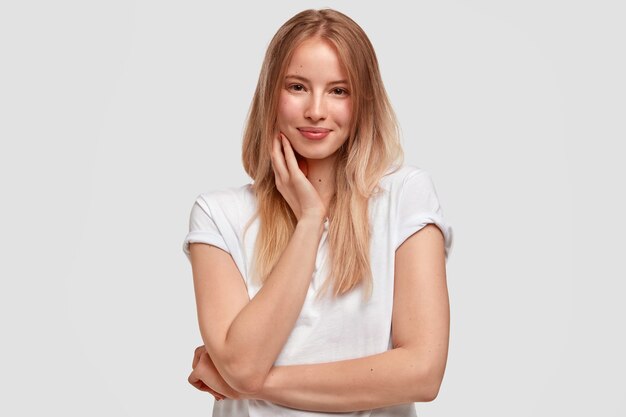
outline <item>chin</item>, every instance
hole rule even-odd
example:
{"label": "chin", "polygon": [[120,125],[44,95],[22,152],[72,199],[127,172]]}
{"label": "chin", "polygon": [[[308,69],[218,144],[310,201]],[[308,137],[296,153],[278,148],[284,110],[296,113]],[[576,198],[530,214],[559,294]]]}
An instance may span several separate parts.
{"label": "chin", "polygon": [[309,159],[322,159],[328,156],[328,152],[323,149],[310,149],[307,145],[301,147],[305,149],[297,149],[292,143],[292,148],[296,156],[300,156]]}
{"label": "chin", "polygon": [[301,156],[305,158],[308,160],[323,160],[333,155],[331,154],[325,153],[323,154],[306,154]]}
{"label": "chin", "polygon": [[309,159],[318,159],[320,158],[316,155],[309,152],[299,152],[294,149],[294,152],[297,158],[298,157]]}

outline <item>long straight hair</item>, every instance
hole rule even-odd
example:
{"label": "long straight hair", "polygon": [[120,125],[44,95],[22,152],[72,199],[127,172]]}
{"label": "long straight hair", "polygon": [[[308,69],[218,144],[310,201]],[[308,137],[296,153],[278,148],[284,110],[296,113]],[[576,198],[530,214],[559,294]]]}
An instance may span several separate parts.
{"label": "long straight hair", "polygon": [[270,156],[273,136],[276,132],[278,99],[287,67],[296,48],[305,40],[319,38],[330,42],[334,47],[347,73],[352,99],[352,115],[348,138],[338,150],[335,160],[335,193],[330,203],[327,243],[331,264],[328,275],[318,294],[318,299],[332,284],[334,297],[341,296],[361,284],[365,285],[363,299],[371,297],[373,283],[370,261],[370,244],[371,234],[368,211],[368,199],[380,191],[378,183],[392,165],[400,166],[404,161],[397,120],[384,87],[374,49],[363,29],[349,17],[332,9],[310,10],[298,13],[281,26],[272,39],[267,49],[245,127],[242,150],[243,168],[254,181],[253,188],[258,204],[257,212],[246,226],[246,230],[258,215],[260,222],[254,253],[252,275],[254,281],[263,284],[283,253],[296,227],[297,220],[289,205],[276,187]]}

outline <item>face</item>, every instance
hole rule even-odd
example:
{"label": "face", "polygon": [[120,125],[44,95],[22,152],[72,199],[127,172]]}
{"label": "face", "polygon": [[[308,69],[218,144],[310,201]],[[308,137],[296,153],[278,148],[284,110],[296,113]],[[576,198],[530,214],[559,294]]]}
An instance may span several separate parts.
{"label": "face", "polygon": [[300,44],[294,52],[282,83],[278,107],[278,127],[286,136],[297,153],[308,159],[324,159],[332,156],[348,138],[352,109],[352,102],[347,79],[347,75],[332,45],[326,41],[319,39],[309,39]]}

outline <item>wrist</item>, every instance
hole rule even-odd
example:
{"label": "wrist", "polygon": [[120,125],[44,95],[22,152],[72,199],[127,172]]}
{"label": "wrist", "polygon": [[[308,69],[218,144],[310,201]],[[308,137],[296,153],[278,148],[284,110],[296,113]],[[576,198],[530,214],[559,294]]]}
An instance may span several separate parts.
{"label": "wrist", "polygon": [[302,227],[306,227],[319,228],[320,232],[324,230],[324,228],[328,221],[328,217],[323,215],[315,214],[306,214],[301,217],[298,221],[298,225],[302,225]]}

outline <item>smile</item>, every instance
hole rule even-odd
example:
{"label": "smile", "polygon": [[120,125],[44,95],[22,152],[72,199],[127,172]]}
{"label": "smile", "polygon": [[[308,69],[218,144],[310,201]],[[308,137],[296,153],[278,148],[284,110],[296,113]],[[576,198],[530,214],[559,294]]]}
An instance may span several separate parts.
{"label": "smile", "polygon": [[309,139],[315,140],[319,140],[324,138],[329,134],[331,130],[322,128],[298,128],[298,129],[303,136]]}

